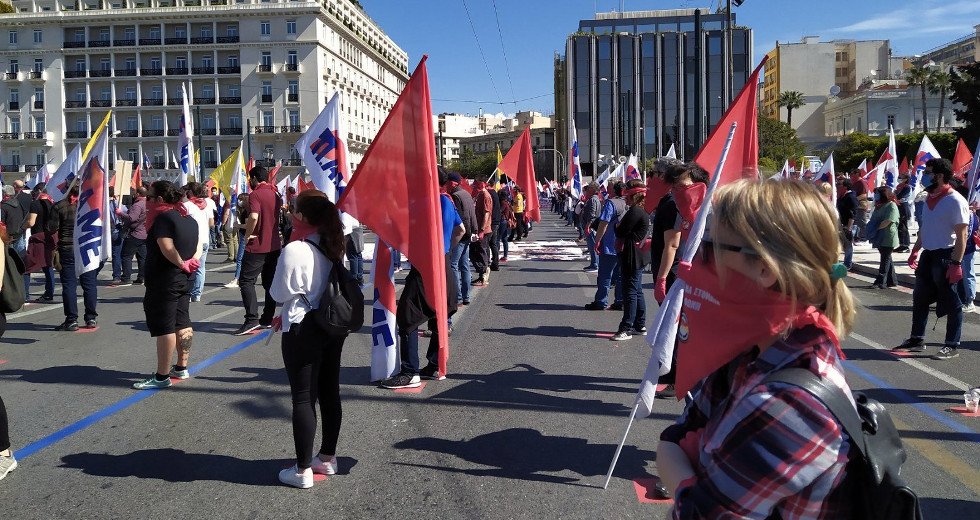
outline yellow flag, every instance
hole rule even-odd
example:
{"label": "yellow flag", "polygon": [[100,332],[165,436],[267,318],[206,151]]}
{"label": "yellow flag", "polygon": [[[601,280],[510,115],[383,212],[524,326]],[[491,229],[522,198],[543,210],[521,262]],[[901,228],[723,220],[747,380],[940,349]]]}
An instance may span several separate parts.
{"label": "yellow flag", "polygon": [[230,199],[231,193],[231,184],[236,170],[241,171],[244,167],[240,146],[227,157],[210,175],[210,179],[215,180],[215,186],[225,194],[226,198]]}
{"label": "yellow flag", "polygon": [[499,165],[502,161],[502,154],[499,145],[497,147],[497,163],[498,167],[495,171],[494,188],[495,191],[499,191],[501,189],[500,174]]}
{"label": "yellow flag", "polygon": [[100,135],[105,129],[111,117],[111,109],[106,115],[96,130],[90,138],[83,151],[80,164],[84,164],[91,150],[94,146]]}

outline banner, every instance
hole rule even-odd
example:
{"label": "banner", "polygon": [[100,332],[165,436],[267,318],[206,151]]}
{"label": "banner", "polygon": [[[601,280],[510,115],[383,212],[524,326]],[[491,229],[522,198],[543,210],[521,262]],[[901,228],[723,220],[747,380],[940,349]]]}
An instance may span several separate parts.
{"label": "banner", "polygon": [[57,203],[65,198],[71,186],[76,180],[78,171],[81,169],[81,163],[82,149],[80,145],[76,145],[72,151],[46,184],[46,191],[51,197],[53,202]]}
{"label": "banner", "polygon": [[397,339],[395,314],[396,304],[394,268],[391,248],[378,237],[376,244],[372,273],[374,292],[372,327],[371,381],[375,382],[391,377],[400,371],[400,356]]}
{"label": "banner", "polygon": [[180,122],[178,138],[178,148],[180,155],[178,164],[179,170],[178,185],[183,186],[187,184],[190,177],[199,179],[195,169],[199,162],[194,160],[196,157],[193,145],[193,139],[194,131],[192,121],[190,114],[189,100],[185,85],[182,82],[180,86],[183,102],[183,108]]}
{"label": "banner", "polygon": [[103,262],[111,259],[111,223],[109,203],[109,182],[105,161],[108,157],[106,132],[102,132],[97,143],[93,148],[79,175],[80,188],[74,227],[74,250],[75,272],[77,276],[98,269]]}
{"label": "banner", "polygon": [[[571,140],[571,144],[569,152],[569,190],[573,198],[577,199],[581,197],[582,193],[582,179],[579,152],[579,147],[577,137],[577,131],[573,123],[569,124]],[[514,172],[507,172],[508,177],[514,178]],[[513,149],[508,152],[508,157]]]}
{"label": "banner", "polygon": [[129,161],[117,161],[116,164],[113,191],[118,198],[130,194],[130,190],[132,183],[133,167],[133,163]]}
{"label": "banner", "polygon": [[342,127],[342,121],[340,115],[340,92],[336,92],[326,106],[296,143],[295,148],[298,151],[316,189],[324,192],[331,201],[336,202],[350,180],[350,176],[345,139],[347,133]]}

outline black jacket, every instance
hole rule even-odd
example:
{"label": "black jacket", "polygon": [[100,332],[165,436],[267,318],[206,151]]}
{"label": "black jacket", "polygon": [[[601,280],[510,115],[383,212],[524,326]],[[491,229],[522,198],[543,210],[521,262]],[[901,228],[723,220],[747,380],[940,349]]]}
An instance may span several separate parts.
{"label": "black jacket", "polygon": [[622,241],[623,248],[619,255],[620,263],[623,273],[631,274],[641,269],[650,263],[650,246],[643,247],[649,231],[649,215],[643,210],[642,206],[631,206],[626,212],[622,219],[617,225],[615,231],[617,239]]}
{"label": "black jacket", "polygon": [[[396,314],[396,323],[399,329],[409,331],[416,328],[427,321],[435,318],[435,311],[428,303],[425,298],[425,294],[421,275],[417,269],[413,266],[405,280],[405,285],[397,303]],[[446,273],[447,305],[448,315],[452,316],[457,311],[458,303],[456,296],[457,283],[455,276],[449,266],[450,262],[448,253],[446,259]]]}
{"label": "black jacket", "polygon": [[52,209],[48,226],[48,230],[54,235],[60,249],[71,249],[73,241],[73,237],[76,213],[76,205],[70,203],[70,199],[67,197],[54,205]]}

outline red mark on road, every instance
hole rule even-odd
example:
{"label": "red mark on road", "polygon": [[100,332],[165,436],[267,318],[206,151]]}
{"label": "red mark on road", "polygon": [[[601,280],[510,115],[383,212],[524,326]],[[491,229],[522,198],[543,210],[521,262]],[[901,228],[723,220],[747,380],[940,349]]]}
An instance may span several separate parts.
{"label": "red mark on road", "polygon": [[0,360],[0,365],[8,363],[8,360]]}
{"label": "red mark on road", "polygon": [[82,327],[77,330],[76,333],[90,333],[95,332],[99,330],[99,327],[91,327],[93,328],[86,327]]}
{"label": "red mark on road", "polygon": [[964,407],[954,407],[946,410],[949,412],[956,413],[963,416],[968,417],[980,417],[980,411],[974,412],[970,412]]}
{"label": "red mark on road", "polygon": [[[327,475],[317,474],[319,473],[314,473],[313,478],[315,482],[319,482],[326,481],[327,479]],[[284,469],[288,469],[294,466],[290,465],[287,465],[282,467]]]}
{"label": "red mark on road", "polygon": [[639,503],[660,504],[668,504],[673,503],[673,498],[663,499],[659,498],[659,494],[656,490],[656,484],[661,480],[656,477],[649,477],[645,478],[633,479],[633,483]]}

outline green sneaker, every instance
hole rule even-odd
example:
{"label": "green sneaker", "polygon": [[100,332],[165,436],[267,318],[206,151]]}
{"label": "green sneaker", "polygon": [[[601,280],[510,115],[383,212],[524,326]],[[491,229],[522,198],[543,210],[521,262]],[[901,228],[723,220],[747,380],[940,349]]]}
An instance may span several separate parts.
{"label": "green sneaker", "polygon": [[136,383],[133,386],[134,389],[142,390],[147,389],[160,389],[170,387],[172,383],[169,377],[162,381],[158,381],[155,376],[151,376],[149,379]]}
{"label": "green sneaker", "polygon": [[189,370],[186,369],[182,370],[177,370],[175,365],[173,365],[169,373],[169,377],[181,380],[185,380],[190,377]]}

